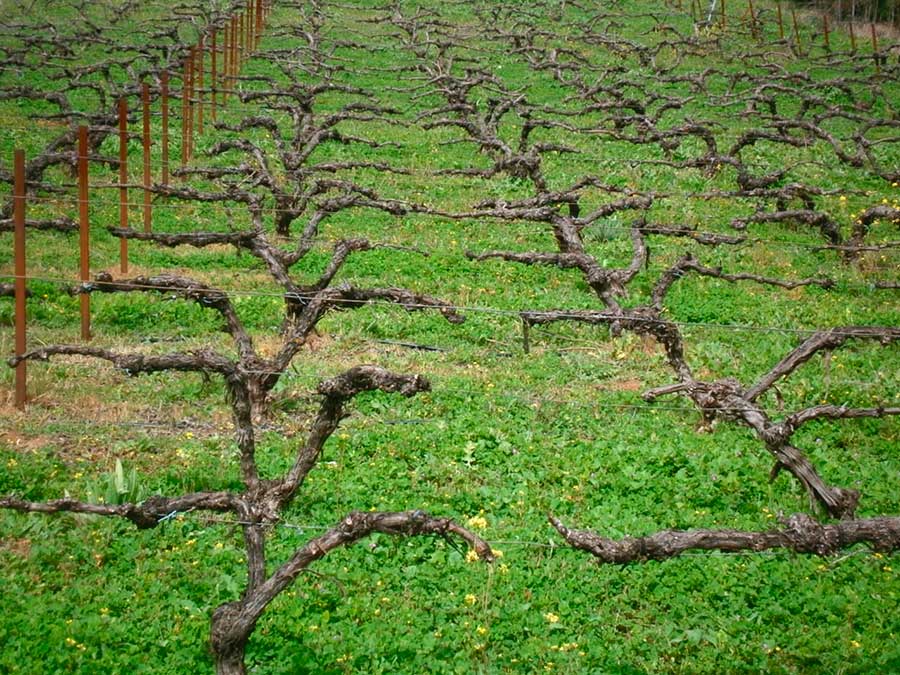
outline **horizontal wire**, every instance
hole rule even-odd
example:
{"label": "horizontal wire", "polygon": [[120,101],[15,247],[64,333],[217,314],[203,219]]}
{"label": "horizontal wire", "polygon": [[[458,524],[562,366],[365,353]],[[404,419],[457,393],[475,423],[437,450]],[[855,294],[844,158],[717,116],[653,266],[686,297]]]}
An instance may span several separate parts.
{"label": "horizontal wire", "polygon": [[[510,316],[521,318],[522,313],[537,312],[561,312],[567,320],[577,321],[580,312],[594,312],[599,314],[607,310],[606,308],[564,309],[555,308],[543,309],[510,310],[480,305],[460,305],[438,301],[442,304],[419,303],[415,302],[392,303],[377,299],[353,299],[337,298],[341,303],[352,305],[396,305],[417,309],[452,310]],[[685,327],[707,327],[731,330],[762,332],[781,332],[790,334],[809,335],[825,330],[834,329],[810,329],[748,324],[721,324],[710,322],[685,322],[661,318],[618,316],[631,322],[656,324],[665,323]],[[158,291],[164,294],[173,293],[177,295],[180,290],[185,290],[162,285],[118,282],[86,281],[69,278],[42,277],[31,275],[25,275],[25,280],[65,284],[88,284],[101,286],[105,283],[116,284],[121,288]],[[207,290],[231,297],[255,297],[304,300],[312,300],[318,297],[322,291],[285,291],[275,292],[240,290],[224,290],[213,288],[195,288],[195,290]],[[17,280],[18,276],[14,274],[0,274],[0,279]],[[863,286],[859,289],[871,290],[872,286]],[[618,317],[610,316],[608,321],[613,322]]]}
{"label": "horizontal wire", "polygon": [[[406,347],[410,349],[424,348],[428,351],[436,350],[447,353],[461,352],[463,348],[442,346],[438,347],[424,345],[408,346],[404,344],[396,344],[382,339],[357,336],[336,336],[337,341],[353,344],[363,343],[375,348]],[[282,381],[304,382],[313,386],[330,376],[320,374],[302,374],[290,369],[282,371],[255,369],[243,369],[243,373],[258,375],[279,375]],[[595,407],[593,404],[586,404],[576,401],[517,394],[508,390],[493,390],[492,394],[507,397],[516,398],[525,404],[539,402],[588,407]],[[865,381],[835,378],[828,374],[824,378],[829,388],[852,386],[864,388],[882,388],[892,381],[886,377]],[[566,342],[597,348],[609,346],[610,342],[594,341],[574,337],[532,327],[532,330]],[[626,404],[603,404],[596,407],[624,408],[689,411],[696,409],[689,407],[676,407],[657,404]],[[441,391],[459,394],[486,393],[487,389],[493,387],[486,384],[483,389],[468,388],[464,389],[442,384]],[[511,356],[513,352],[490,349],[480,349],[476,356],[480,359]],[[96,372],[100,364],[90,367],[84,364],[68,365],[70,369]],[[519,343],[501,340],[497,343],[518,353],[521,349]],[[481,347],[481,344],[467,339],[463,335],[462,340],[472,347]],[[595,385],[602,385],[604,379],[589,381]],[[548,349],[554,353],[563,354],[567,351]],[[389,309],[400,311],[398,307],[390,304]],[[438,376],[437,382],[445,377]],[[341,373],[337,371],[332,376]]]}
{"label": "horizontal wire", "polygon": [[[280,520],[262,523],[225,518],[209,515],[197,510],[188,511],[174,511],[161,517],[157,522],[162,523],[186,516],[197,519],[201,525],[207,523],[247,527],[280,527],[301,532],[306,530],[319,531],[328,531],[339,527],[339,522],[328,525],[293,523]],[[576,549],[562,541],[558,543],[551,540],[540,541],[509,538],[515,536],[515,532],[506,533],[500,532],[497,539],[489,537],[484,538],[493,549],[495,545],[526,548],[539,548],[555,550]],[[728,557],[785,556],[796,557],[797,553],[789,549],[773,549],[775,550],[756,551],[750,550],[732,551],[712,550],[706,553],[688,551],[679,554],[673,558],[689,557],[705,558],[714,557]],[[859,548],[845,555],[837,561],[832,562],[829,567],[852,556],[872,554],[876,552],[866,548]]]}
{"label": "horizontal wire", "polygon": [[[797,248],[805,250],[827,250],[830,244],[744,235],[742,230],[715,231],[691,229],[692,226],[674,223],[671,228],[685,228],[684,236],[703,235],[745,237],[744,241],[737,243],[763,243],[788,248]],[[181,200],[176,196],[172,196],[173,202],[151,201],[151,209],[178,210],[190,211],[222,209],[217,213],[230,215],[225,209],[247,208],[244,203],[236,199],[230,202],[235,206],[225,208],[222,203],[230,200],[203,201],[190,199]],[[502,222],[505,227],[517,228],[552,234],[552,224],[531,221],[527,218],[508,220],[473,212],[471,217],[450,219],[454,222],[476,221],[485,218]],[[68,207],[74,210],[80,206],[80,200],[71,198],[39,197],[28,196],[26,202]],[[584,227],[582,231],[604,230],[630,233],[633,227],[598,221]],[[89,206],[113,210],[120,207],[123,203],[114,199],[88,199]],[[263,206],[263,214],[295,213],[294,210]],[[883,251],[900,247],[900,242],[889,241],[868,246],[883,246]],[[127,202],[123,204],[130,209],[139,210],[145,207],[144,202]],[[432,214],[415,212],[419,216],[445,220],[449,218],[439,213]],[[707,197],[699,194],[685,194],[678,197],[708,201]],[[141,185],[128,184],[127,190],[144,192],[145,188]],[[116,190],[122,189],[119,184],[103,185],[103,189]],[[387,201],[411,204],[404,200],[391,197],[383,197]],[[7,193],[1,196],[12,200],[12,195]],[[357,208],[377,208],[363,204]],[[173,181],[180,182],[179,177],[173,175]],[[363,171],[368,167],[357,167]],[[659,234],[648,231],[648,235]],[[661,234],[659,236],[677,236]],[[366,189],[370,186],[360,186]]]}

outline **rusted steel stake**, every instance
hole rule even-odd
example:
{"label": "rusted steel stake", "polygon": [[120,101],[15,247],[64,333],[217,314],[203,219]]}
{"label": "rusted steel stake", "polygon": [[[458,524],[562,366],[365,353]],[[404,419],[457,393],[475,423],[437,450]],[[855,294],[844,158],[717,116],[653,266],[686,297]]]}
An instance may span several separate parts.
{"label": "rusted steel stake", "polygon": [[[118,102],[119,142],[119,227],[128,229],[128,191],[127,187],[128,177],[128,168],[127,164],[128,154],[128,110],[126,97],[121,97]],[[124,274],[128,272],[128,238],[120,237],[120,271]]]}
{"label": "rusted steel stake", "polygon": [[237,21],[237,14],[231,18],[231,88],[233,93],[236,85],[238,73],[241,71],[241,55],[238,46]]}
{"label": "rusted steel stake", "polygon": [[[188,161],[188,146],[187,142],[188,128],[187,117],[188,119],[188,95],[187,91],[188,71],[188,63],[185,59],[182,77],[181,90],[181,167],[185,168]],[[181,179],[184,180],[184,175]]]}
{"label": "rusted steel stake", "polygon": [[257,37],[256,46],[258,48],[262,38],[263,22],[263,0],[257,0],[256,7],[256,33]]}
{"label": "rusted steel stake", "polygon": [[226,20],[222,30],[222,71],[221,75],[222,93],[222,102],[223,106],[227,103],[228,91],[228,79],[230,64],[230,52],[229,25]]}
{"label": "rusted steel stake", "polygon": [[234,94],[234,79],[237,74],[237,18],[232,16],[231,21],[228,28],[231,32],[231,68],[228,72],[228,89]]}
{"label": "rusted steel stake", "polygon": [[[80,255],[80,280],[84,283],[90,282],[90,239],[89,235],[88,170],[88,127],[83,125],[78,127],[78,153],[77,164],[79,199],[79,233]],[[86,341],[91,340],[90,295],[86,293],[80,293],[81,338]]]}
{"label": "rusted steel stake", "polygon": [[851,53],[855,54],[857,50],[856,38],[853,26],[853,22],[852,20],[848,23],[850,42],[851,40]]}
{"label": "rusted steel stake", "polygon": [[190,47],[187,59],[187,117],[187,157],[189,162],[193,157],[194,131],[194,109],[195,63],[195,47]]}
{"label": "rusted steel stake", "polygon": [[244,16],[246,17],[244,22],[245,32],[245,43],[247,56],[251,53],[253,45],[252,41],[251,14],[251,4],[250,0],[246,0],[245,5]]}
{"label": "rusted steel stake", "polygon": [[142,101],[143,123],[142,135],[143,145],[143,185],[144,189],[143,200],[143,221],[144,231],[149,233],[152,228],[151,194],[150,190],[151,182],[151,151],[150,128],[150,95],[149,86],[146,82],[142,84]]}
{"label": "rusted steel stake", "polygon": [[757,30],[756,14],[754,9],[753,0],[748,0],[748,7],[751,29],[751,34],[754,39],[758,41],[759,37]]}
{"label": "rusted steel stake", "polygon": [[726,8],[726,4],[725,0],[721,0],[721,17],[720,15],[721,23],[721,27],[723,31],[727,30],[727,21]]}
{"label": "rusted steel stake", "polygon": [[876,29],[875,22],[870,23],[871,35],[871,39],[876,73],[880,75],[880,63],[878,51],[878,45]]}
{"label": "rusted steel stake", "polygon": [[779,2],[776,6],[777,12],[777,16],[780,40],[784,41],[785,37],[784,32],[783,17],[781,4]]}
{"label": "rusted steel stake", "polygon": [[831,51],[830,41],[830,37],[829,22],[827,13],[822,15],[823,25],[824,48],[829,52]]}
{"label": "rusted steel stake", "polygon": [[239,16],[239,56],[238,63],[241,67],[246,58],[246,49],[245,16],[244,12],[241,12]]}
{"label": "rusted steel stake", "polygon": [[256,39],[255,30],[255,11],[254,0],[248,0],[247,3],[246,19],[247,25],[248,47],[248,53],[252,54],[255,50]]}
{"label": "rusted steel stake", "polygon": [[802,47],[800,35],[798,22],[795,10],[792,8],[791,10],[793,29],[796,46],[796,51],[798,55],[802,56]]}
{"label": "rusted steel stake", "polygon": [[162,71],[160,76],[161,88],[162,135],[162,146],[161,153],[162,173],[161,180],[163,185],[169,185],[169,79],[168,71]]}
{"label": "rusted steel stake", "polygon": [[[26,302],[27,286],[26,282],[25,223],[26,192],[25,173],[25,151],[17,149],[14,153],[14,242],[15,302],[15,352],[17,356],[24,354],[27,348],[26,329]],[[27,383],[26,362],[22,361],[16,365],[15,380],[15,406],[20,409],[24,409],[27,397]]]}
{"label": "rusted steel stake", "polygon": [[204,114],[204,69],[205,43],[204,38],[201,34],[197,51],[199,62],[196,69],[197,75],[197,97],[198,105],[197,128],[198,133],[203,134]]}
{"label": "rusted steel stake", "polygon": [[210,79],[211,95],[211,117],[214,123],[217,117],[217,31],[213,30],[210,37],[211,45],[210,44],[211,67]]}

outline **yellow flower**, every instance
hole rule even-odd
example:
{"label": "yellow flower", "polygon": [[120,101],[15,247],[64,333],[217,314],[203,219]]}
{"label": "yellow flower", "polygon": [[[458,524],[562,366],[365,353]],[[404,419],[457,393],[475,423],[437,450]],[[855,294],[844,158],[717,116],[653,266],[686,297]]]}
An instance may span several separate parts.
{"label": "yellow flower", "polygon": [[109,614],[110,612],[109,608],[108,607],[104,607],[100,609],[100,611],[101,615],[105,616]]}
{"label": "yellow flower", "polygon": [[842,202],[846,202],[846,196],[842,195],[839,198],[840,201]]}
{"label": "yellow flower", "polygon": [[470,549],[466,556],[466,562],[470,562],[469,563],[477,561],[479,559],[479,555],[475,549]]}
{"label": "yellow flower", "polygon": [[467,523],[469,527],[474,529],[483,530],[487,528],[488,522],[484,517],[479,515],[480,516],[474,516],[468,519]]}
{"label": "yellow flower", "polygon": [[477,634],[481,635],[482,636],[486,635],[488,633],[488,629],[486,627],[482,626],[478,626],[476,630]]}
{"label": "yellow flower", "polygon": [[546,621],[551,624],[555,624],[560,621],[560,617],[554,613],[550,612],[543,614]]}
{"label": "yellow flower", "polygon": [[857,649],[861,647],[861,643],[855,640],[851,640],[850,643],[852,647],[857,648]]}
{"label": "yellow flower", "polygon": [[67,637],[65,640],[66,644],[70,645],[68,646],[73,646],[77,644],[77,642],[71,637]]}
{"label": "yellow flower", "polygon": [[498,559],[503,558],[504,554],[505,553],[501,550],[496,549],[492,549],[491,552],[494,557],[494,558]]}
{"label": "yellow flower", "polygon": [[473,594],[470,593],[465,596],[464,600],[466,605],[470,606],[474,605],[477,601],[477,597]]}

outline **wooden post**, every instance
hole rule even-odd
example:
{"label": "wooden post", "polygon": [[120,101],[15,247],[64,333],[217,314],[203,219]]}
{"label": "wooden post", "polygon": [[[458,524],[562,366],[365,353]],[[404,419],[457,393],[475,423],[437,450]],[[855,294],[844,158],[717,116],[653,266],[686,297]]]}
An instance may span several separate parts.
{"label": "wooden post", "polygon": [[214,123],[216,121],[217,113],[217,33],[214,28],[211,33],[210,40],[211,71],[210,76],[211,98],[211,117]]}
{"label": "wooden post", "polygon": [[[25,160],[24,151],[16,149],[14,153],[14,229],[15,317],[15,352],[18,357],[24,354],[27,348],[26,329],[26,302],[27,286],[26,282],[25,227],[26,188],[25,175]],[[21,361],[16,365],[15,382],[15,406],[19,409],[24,409],[27,397],[27,384],[26,361]]]}
{"label": "wooden post", "polygon": [[848,24],[850,40],[851,42],[851,53],[855,54],[857,50],[857,46],[855,33],[852,19]]}
{"label": "wooden post", "polygon": [[823,25],[823,33],[825,51],[831,52],[830,40],[830,36],[828,15],[827,12],[822,15]]}
{"label": "wooden post", "polygon": [[[128,168],[127,164],[128,156],[128,111],[126,97],[121,97],[118,102],[119,140],[119,227],[128,229]],[[122,274],[128,273],[128,239],[120,236],[120,270]]]}
{"label": "wooden post", "polygon": [[151,221],[152,217],[151,204],[151,195],[150,188],[152,179],[151,176],[151,148],[150,125],[150,97],[149,86],[145,81],[142,85],[142,98],[143,120],[142,138],[143,142],[143,184],[144,188],[143,201],[143,219],[144,231],[149,233],[151,230]]}
{"label": "wooden post", "polygon": [[776,4],[777,11],[777,16],[779,32],[780,40],[785,41],[782,8],[780,2]]}
{"label": "wooden post", "polygon": [[726,6],[725,0],[721,0],[721,14],[720,18],[721,22],[721,27],[723,31],[727,30]]}
{"label": "wooden post", "polygon": [[[79,199],[80,280],[84,283],[90,282],[90,248],[89,225],[88,190],[88,127],[83,125],[78,127],[78,153],[77,164]],[[91,339],[90,294],[80,292],[81,339],[87,341]]]}
{"label": "wooden post", "polygon": [[197,130],[199,134],[203,133],[204,114],[203,109],[204,68],[205,44],[204,36],[201,34],[197,51],[197,56],[200,62],[196,64],[197,82],[197,102],[198,100]]}

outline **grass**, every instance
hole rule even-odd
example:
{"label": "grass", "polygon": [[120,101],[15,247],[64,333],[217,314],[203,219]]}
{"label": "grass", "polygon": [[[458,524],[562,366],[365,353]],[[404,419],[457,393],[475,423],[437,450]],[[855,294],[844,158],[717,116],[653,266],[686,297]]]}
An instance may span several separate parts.
{"label": "grass", "polygon": [[[475,526],[504,555],[493,568],[470,562],[446,542],[375,537],[323,559],[268,609],[251,641],[248,661],[258,673],[523,673],[900,672],[899,559],[856,549],[830,560],[786,554],[700,555],[625,567],[597,567],[584,554],[560,546],[545,514],[616,537],[677,527],[769,528],[784,513],[809,510],[807,498],[787,475],[768,483],[771,459],[747,430],[726,423],[701,434],[696,413],[677,398],[649,407],[639,393],[673,380],[659,348],[634,337],[611,339],[606,330],[562,325],[532,333],[533,350],[523,355],[517,310],[597,307],[578,273],[464,259],[465,250],[553,250],[552,237],[539,225],[388,215],[357,210],[338,213],[324,227],[324,242],[297,269],[313,280],[328,258],[332,240],[355,235],[427,249],[431,257],[384,249],[353,256],[339,278],[361,285],[406,286],[469,307],[466,323],[453,327],[438,316],[379,305],[328,316],[277,390],[274,418],[261,439],[261,468],[267,476],[283,471],[315,408],[314,383],[355,364],[368,363],[429,376],[434,391],[407,401],[380,394],[360,397],[282,526],[271,529],[273,564],[352,509],[423,509]],[[0,644],[0,672],[204,672],[212,668],[206,645],[210,611],[239,594],[244,582],[240,533],[233,526],[188,513],[147,532],[107,520],[0,513]],[[32,403],[23,414],[11,408],[12,371],[1,371],[0,491],[37,500],[94,493],[120,458],[149,494],[239,487],[222,383],[195,375],[163,374],[132,379],[92,360],[61,360],[29,367]],[[870,283],[897,273],[896,248],[868,254],[856,265],[844,265],[816,232],[779,225],[752,225],[753,245],[709,250],[672,239],[651,238],[651,263],[632,286],[631,305],[645,301],[657,272],[689,250],[710,266],[793,278],[825,274],[838,280],[836,290],[781,290],[693,277],[679,282],[666,302],[668,316],[683,323],[688,359],[702,377],[752,381],[803,339],[796,331],[848,324],[900,325],[893,291],[872,291]],[[443,145],[458,133],[385,123],[347,123],[343,132],[398,142],[403,148],[324,145],[313,160],[367,159],[409,168],[411,176],[357,170],[348,175],[383,194],[460,211],[487,197],[510,199],[528,194],[528,185],[513,179],[433,178],[430,170],[485,164],[469,144]],[[657,148],[553,131],[534,132],[539,138],[576,144],[583,153],[547,158],[549,184],[562,188],[588,172],[616,184],[673,193],[653,206],[649,219],[730,233],[728,222],[757,206],[748,200],[690,199],[685,194],[733,187],[733,172],[714,175],[631,162],[661,157]],[[861,516],[898,512],[898,421],[884,419],[811,424],[796,439],[829,483],[862,490]],[[92,301],[96,344],[152,352],[228,346],[214,315],[164,297],[97,295]],[[131,247],[133,273],[180,272],[234,292],[238,312],[259,341],[274,345],[282,311],[276,288],[255,260],[227,249],[161,249],[135,242]],[[786,411],[821,402],[896,406],[900,363],[895,348],[854,343],[806,366],[780,388]],[[753,164],[770,169],[802,161],[791,177],[844,192],[819,201],[847,229],[862,208],[900,197],[897,187],[841,164],[822,143],[806,148],[757,145]],[[56,281],[33,281],[30,305],[30,345],[76,341],[77,304]],[[241,227],[248,217],[240,208],[160,202],[153,211],[155,231]],[[571,92],[502,49],[478,54],[511,89],[523,88],[535,103],[556,103]],[[76,278],[76,237],[29,231],[29,273],[47,280]],[[3,100],[0,153],[7,158],[15,145],[33,154],[60,128],[28,121],[44,105]],[[92,192],[93,269],[116,271],[118,244],[101,226],[118,222],[114,191]],[[394,75],[348,69],[339,77],[371,89],[406,122],[438,100],[391,91]],[[669,119],[702,118],[723,125],[717,137],[731,140],[755,123],[730,107],[696,95]],[[376,44],[392,44],[384,26],[365,22],[376,2],[332,9],[324,30],[328,41],[361,30]],[[589,236],[591,251],[613,266],[630,257],[627,217],[603,221]],[[646,42],[653,2],[631,2],[621,22],[624,36]],[[824,80],[844,74],[839,66],[786,57],[783,66]],[[467,3],[421,3],[470,28],[478,23]],[[712,55],[686,58],[678,72],[714,65],[732,73],[749,66]],[[12,353],[12,303],[0,299],[0,353]],[[371,69],[413,60],[410,53],[395,48],[364,56]],[[149,16],[163,16],[163,4],[151,2],[119,21],[123,34]],[[30,214],[76,214],[71,196],[31,206]],[[900,88],[886,80],[870,114],[887,116]],[[574,31],[569,40],[598,64],[618,63],[607,51],[580,43]],[[71,21],[64,4],[54,3],[27,20]],[[299,25],[300,13],[288,6],[276,8],[274,26]],[[884,165],[900,165],[897,143],[875,146]],[[244,73],[278,76],[272,62],[254,58]],[[295,46],[297,41],[270,31],[264,49]],[[57,87],[31,62],[24,72],[38,86]],[[880,223],[872,241],[896,239],[896,226]],[[209,131],[197,144],[203,150],[230,133]],[[92,167],[94,182],[114,182],[113,171]],[[734,54],[749,45],[733,34],[725,47]],[[321,102],[330,111],[349,99],[338,94]],[[689,97],[687,84],[675,83],[665,93]],[[396,341],[433,346],[441,351],[408,350]],[[667,18],[685,31],[690,19],[676,12]],[[82,62],[99,59],[98,48],[83,48]],[[635,60],[623,60],[635,78],[645,72]],[[839,90],[822,90],[836,103],[847,104]],[[13,261],[3,253],[0,274],[10,274]],[[587,208],[608,199],[589,190]],[[336,55],[359,59],[359,51],[345,46]],[[97,105],[86,92],[76,103],[88,109]],[[713,91],[725,93],[725,78],[712,78]],[[222,114],[235,122],[241,110],[234,105]],[[72,180],[54,169],[47,179]],[[570,21],[586,18],[570,6]],[[778,417],[773,396],[764,405]]]}

